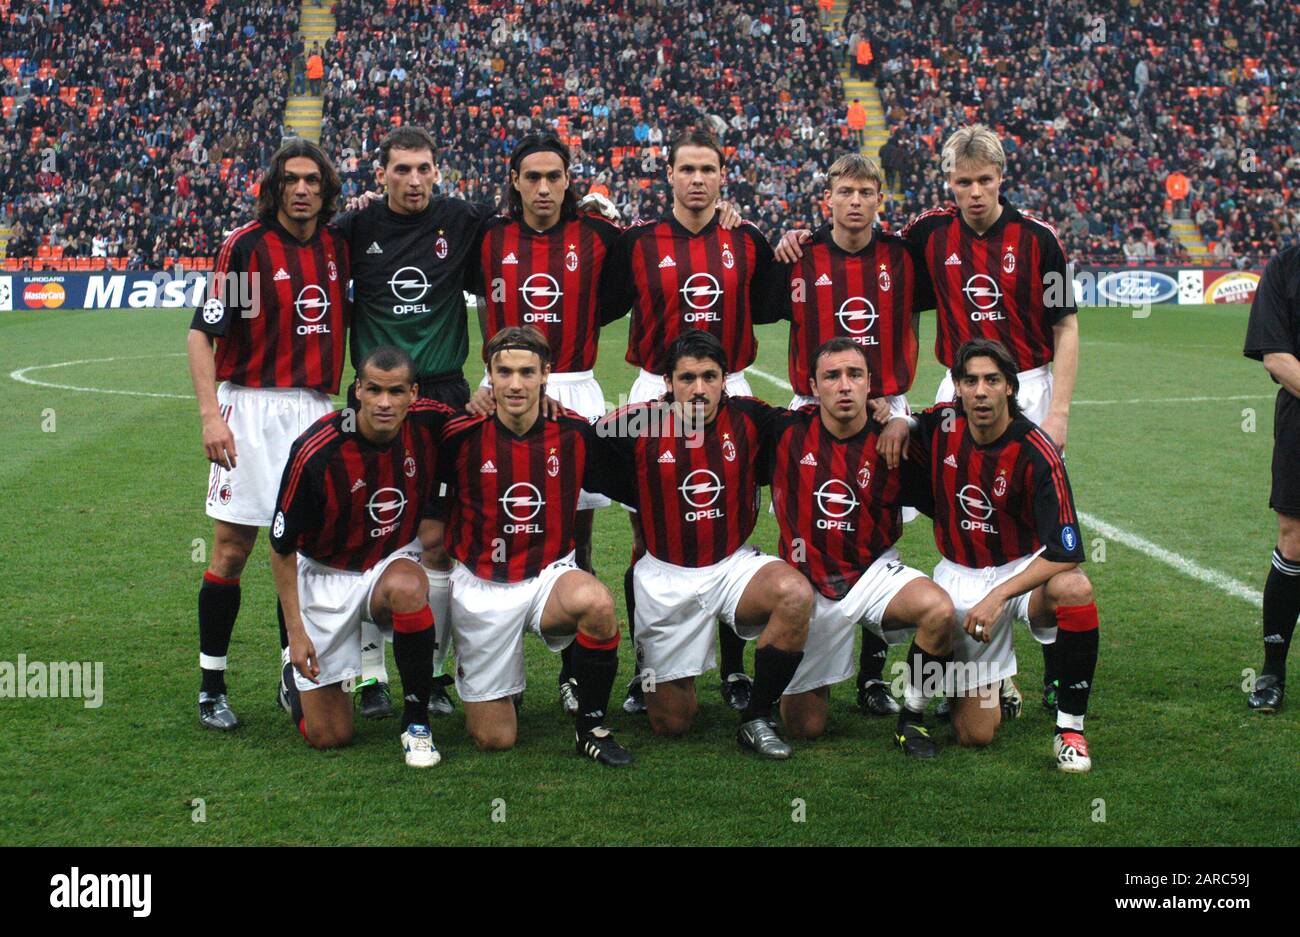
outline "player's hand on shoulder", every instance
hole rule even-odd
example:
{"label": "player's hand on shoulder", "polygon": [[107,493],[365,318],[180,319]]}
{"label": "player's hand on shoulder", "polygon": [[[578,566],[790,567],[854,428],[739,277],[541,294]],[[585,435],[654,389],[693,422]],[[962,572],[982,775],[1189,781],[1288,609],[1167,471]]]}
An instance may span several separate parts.
{"label": "player's hand on shoulder", "polygon": [[891,411],[889,400],[884,397],[877,397],[868,400],[868,405],[871,409],[871,415],[879,423],[884,424],[888,422]]}
{"label": "player's hand on shoulder", "polygon": [[225,420],[218,414],[203,420],[202,437],[205,454],[209,461],[223,466],[233,470],[237,464],[237,453],[233,434]]}
{"label": "player's hand on shoulder", "polygon": [[743,219],[737,207],[731,202],[724,200],[719,200],[715,206],[719,220],[719,227],[725,230],[731,230],[742,223]]}
{"label": "player's hand on shoulder", "polygon": [[541,415],[544,419],[553,420],[557,419],[564,413],[564,407],[559,401],[547,395],[543,394],[540,400],[540,411]]}
{"label": "player's hand on shoulder", "polygon": [[1045,434],[1052,440],[1059,452],[1063,453],[1066,445],[1068,421],[1065,417],[1048,413],[1040,427]]}
{"label": "player's hand on shoulder", "polygon": [[590,192],[577,202],[577,207],[579,211],[597,214],[615,224],[620,224],[622,220],[620,213],[612,201],[606,196],[598,192]]}
{"label": "player's hand on shoulder", "polygon": [[899,417],[888,421],[878,438],[876,447],[878,452],[885,460],[887,467],[892,470],[898,468],[902,460],[907,458],[910,439],[909,423],[906,418]]}
{"label": "player's hand on shoulder", "polygon": [[369,191],[356,196],[350,197],[345,204],[345,210],[351,212],[359,211],[365,208],[371,203],[382,200],[384,196],[381,192]]}
{"label": "player's hand on shoulder", "polygon": [[812,232],[808,229],[793,229],[785,232],[782,236],[774,252],[777,260],[783,263],[793,263],[800,259],[803,253],[801,244],[806,243],[812,238]]}
{"label": "player's hand on shoulder", "polygon": [[467,413],[473,416],[480,416],[484,417],[491,416],[495,410],[495,401],[490,387],[479,387],[471,397],[465,408]]}

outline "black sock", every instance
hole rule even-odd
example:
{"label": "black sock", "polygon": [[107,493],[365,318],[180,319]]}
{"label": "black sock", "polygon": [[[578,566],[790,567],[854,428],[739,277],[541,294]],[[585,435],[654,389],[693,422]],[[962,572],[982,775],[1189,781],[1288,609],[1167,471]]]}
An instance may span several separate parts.
{"label": "black sock", "polygon": [[755,655],[755,677],[749,704],[741,716],[741,721],[746,722],[756,718],[770,719],[772,709],[790,683],[804,655],[802,651],[790,652],[769,645],[757,648]]}
{"label": "black sock", "polygon": [[1059,644],[1055,643],[1043,644],[1042,649],[1044,665],[1043,680],[1045,686],[1059,680],[1061,675],[1060,671],[1061,667],[1060,661]]}
{"label": "black sock", "polygon": [[1272,675],[1284,682],[1286,675],[1286,661],[1290,645],[1300,612],[1300,560],[1290,560],[1283,557],[1279,550],[1274,550],[1272,564],[1263,594],[1263,624],[1265,661],[1262,675]]}
{"label": "black sock", "polygon": [[572,659],[573,649],[577,641],[566,646],[560,653],[561,661],[561,666],[558,679],[561,684],[566,682],[573,676],[572,669]]}
{"label": "black sock", "polygon": [[635,600],[633,584],[634,570],[630,565],[625,572],[623,580],[625,602],[628,624],[629,641],[634,641],[635,631]]}
{"label": "black sock", "polygon": [[618,669],[617,646],[618,636],[606,642],[598,642],[579,634],[571,644],[572,651],[571,664],[573,677],[576,681],[579,710],[574,721],[579,734],[603,725],[611,691]]}
{"label": "black sock", "polygon": [[720,646],[721,676],[724,683],[729,675],[736,673],[744,673],[744,657],[745,641],[735,633],[733,629],[725,624],[719,623],[719,640]]}
{"label": "black sock", "polygon": [[[224,579],[205,572],[198,598],[198,607],[200,652],[203,656],[224,659],[227,655],[233,629],[240,605],[241,593],[239,579]],[[203,691],[214,694],[225,693],[224,668],[201,668]]]}
{"label": "black sock", "polygon": [[276,607],[278,622],[280,646],[282,651],[288,648],[288,639],[284,613],[282,605],[278,597]]}
{"label": "black sock", "polygon": [[393,655],[402,683],[404,705],[402,727],[414,723],[424,725],[428,723],[428,706],[432,685],[430,661],[437,645],[432,613],[427,605],[418,611],[409,613],[393,612]]}
{"label": "black sock", "polygon": [[860,690],[870,682],[883,680],[883,669],[888,650],[887,643],[872,631],[864,627],[862,631],[862,641],[859,659],[859,671],[857,679],[857,685]]}
{"label": "black sock", "polygon": [[1058,694],[1058,716],[1085,717],[1098,657],[1099,633],[1095,602],[1084,606],[1062,606],[1057,609],[1058,630],[1056,644],[1058,648],[1060,671],[1060,684]]}
{"label": "black sock", "polygon": [[935,655],[920,648],[914,638],[907,653],[908,687],[922,694],[922,707],[919,711],[910,709],[909,694],[905,693],[903,706],[900,712],[898,723],[901,727],[904,722],[922,723],[924,714],[924,702],[927,698],[945,695],[948,665],[952,660],[952,654]]}

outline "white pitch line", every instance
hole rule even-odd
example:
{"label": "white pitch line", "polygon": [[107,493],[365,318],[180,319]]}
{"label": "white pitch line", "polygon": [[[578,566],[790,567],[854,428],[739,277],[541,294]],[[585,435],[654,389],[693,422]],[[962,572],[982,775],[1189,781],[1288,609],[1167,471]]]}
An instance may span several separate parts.
{"label": "white pitch line", "polygon": [[28,372],[86,364],[163,357],[182,357],[187,353],[165,353],[158,355],[124,356],[92,359],[82,359],[43,365],[31,366],[10,372],[9,377],[16,381],[36,386],[100,394],[141,396],[157,398],[192,400],[194,396],[161,392],[149,392],[95,388],[41,381],[28,377]]}
{"label": "white pitch line", "polygon": [[1168,550],[1137,535],[1114,526],[1094,516],[1079,511],[1078,516],[1085,524],[1104,537],[1115,540],[1171,567],[1185,575],[1209,585],[1229,595],[1246,601],[1258,608],[1262,608],[1262,593],[1255,589],[1218,571],[1203,566],[1175,552]]}
{"label": "white pitch line", "polygon": [[[1155,404],[1167,403],[1216,402],[1228,401],[1273,399],[1275,395],[1266,395],[1253,394],[1249,395],[1219,396],[1198,396],[1159,398],[1145,398],[1098,400],[1074,400],[1072,404],[1079,405]],[[780,377],[751,366],[746,371],[764,379],[782,389],[792,391],[792,385]]]}

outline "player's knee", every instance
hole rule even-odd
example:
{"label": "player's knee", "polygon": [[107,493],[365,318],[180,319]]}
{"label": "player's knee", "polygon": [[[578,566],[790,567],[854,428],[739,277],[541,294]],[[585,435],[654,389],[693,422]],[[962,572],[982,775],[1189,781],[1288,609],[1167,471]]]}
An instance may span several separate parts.
{"label": "player's knee", "polygon": [[1300,562],[1300,517],[1279,514],[1279,530],[1277,546],[1285,559],[1291,562]]}
{"label": "player's knee", "polygon": [[661,712],[650,716],[650,722],[652,730],[657,736],[678,737],[686,735],[692,726],[693,719],[691,715],[685,712],[679,712],[665,713]]}
{"label": "player's knee", "polygon": [[613,597],[609,590],[597,581],[584,586],[581,598],[584,610],[580,623],[580,631],[598,640],[607,641],[618,635],[618,624]]}
{"label": "player's knee", "polygon": [[306,729],[306,738],[309,745],[318,750],[323,750],[344,747],[351,743],[353,736],[352,726],[321,724],[315,725],[307,724]]}
{"label": "player's knee", "polygon": [[1050,591],[1057,605],[1071,606],[1092,604],[1094,597],[1091,582],[1081,570],[1075,569],[1052,577]]}
{"label": "player's knee", "polygon": [[517,732],[513,728],[506,726],[481,726],[471,730],[471,738],[478,749],[485,752],[510,750],[515,745]]}
{"label": "player's knee", "polygon": [[799,574],[793,572],[780,578],[775,585],[776,592],[774,606],[791,634],[806,635],[813,604],[813,594],[812,589],[806,578]]}
{"label": "player's knee", "polygon": [[954,737],[959,745],[963,747],[983,747],[988,745],[992,742],[996,732],[997,722],[977,722],[973,720],[964,720],[954,719],[952,723]]}
{"label": "player's knee", "polygon": [[918,631],[939,654],[947,653],[951,646],[953,632],[956,625],[957,616],[954,604],[946,592],[936,588],[930,596],[917,624]]}
{"label": "player's knee", "polygon": [[389,602],[394,610],[402,612],[415,612],[428,603],[428,579],[424,571],[415,564],[406,562],[397,562],[390,566],[385,577]]}
{"label": "player's knee", "polygon": [[217,540],[214,544],[209,570],[215,575],[227,579],[234,579],[240,577],[247,563],[248,558],[251,552],[251,544],[247,544],[240,540]]}
{"label": "player's knee", "polygon": [[789,707],[783,708],[782,717],[783,723],[789,736],[796,739],[810,739],[817,738],[824,734],[827,723],[827,716],[825,712],[804,707]]}

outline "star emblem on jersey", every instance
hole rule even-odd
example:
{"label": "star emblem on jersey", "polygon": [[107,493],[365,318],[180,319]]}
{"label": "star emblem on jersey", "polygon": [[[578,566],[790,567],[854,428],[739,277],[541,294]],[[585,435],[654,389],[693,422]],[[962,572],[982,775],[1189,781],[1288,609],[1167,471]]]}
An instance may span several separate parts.
{"label": "star emblem on jersey", "polygon": [[494,474],[498,471],[492,460],[488,460],[481,466],[481,474]]}
{"label": "star emblem on jersey", "polygon": [[282,267],[277,270],[273,278],[273,281],[278,282],[290,279],[290,276],[285,269]]}
{"label": "star emblem on jersey", "polygon": [[[374,522],[383,528],[396,523],[401,517],[407,502],[405,494],[397,488],[385,487],[374,492],[368,501],[367,508],[369,515]],[[383,535],[372,530],[370,535],[375,536]]]}
{"label": "star emblem on jersey", "polygon": [[403,464],[403,468],[405,475],[409,478],[415,476],[417,469],[416,461],[409,453],[405,458]]}
{"label": "star emblem on jersey", "polygon": [[711,309],[716,303],[718,297],[723,294],[717,279],[708,273],[702,272],[694,274],[687,278],[680,291],[684,299],[691,308],[699,310]]}
{"label": "star emblem on jersey", "polygon": [[[680,486],[679,490],[686,502],[692,507],[700,509],[707,508],[714,504],[717,500],[724,487],[716,475],[712,471],[705,469],[697,469],[688,474]],[[688,514],[688,519],[693,519]]]}
{"label": "star emblem on jersey", "polygon": [[308,323],[316,323],[323,319],[328,312],[330,304],[323,288],[315,284],[310,284],[301,290],[295,302],[295,310],[298,316]]}
{"label": "star emblem on jersey", "polygon": [[1001,289],[993,278],[984,274],[975,274],[968,279],[963,291],[969,303],[981,311],[988,311],[997,306],[1002,297]]}
{"label": "star emblem on jersey", "polygon": [[847,332],[854,335],[860,335],[870,331],[877,319],[877,314],[872,303],[864,297],[856,296],[847,298],[842,304],[835,315],[841,327]]}
{"label": "star emblem on jersey", "polygon": [[992,516],[994,509],[987,495],[977,486],[968,484],[959,491],[956,497],[964,512],[970,517],[980,521],[988,520]]}
{"label": "star emblem on jersey", "polygon": [[498,499],[507,515],[515,521],[524,522],[531,520],[541,511],[545,503],[539,490],[530,483],[520,482],[510,486],[502,496]]}
{"label": "star emblem on jersey", "polygon": [[657,460],[658,464],[675,464],[676,460],[675,457],[671,451],[666,451],[661,454]]}
{"label": "star emblem on jersey", "polygon": [[282,511],[278,511],[275,516],[272,527],[272,534],[277,538],[283,537],[285,530],[285,519]]}
{"label": "star emblem on jersey", "polygon": [[945,266],[961,265],[961,261],[957,253],[952,252],[945,261]]}
{"label": "star emblem on jersey", "polygon": [[523,296],[525,303],[534,310],[543,311],[551,309],[563,295],[558,283],[551,275],[543,273],[535,273],[528,277],[518,289]]}
{"label": "star emblem on jersey", "polygon": [[388,282],[393,295],[399,300],[405,303],[415,303],[422,299],[429,288],[429,283],[424,273],[420,268],[412,266],[406,266],[397,271]]}
{"label": "star emblem on jersey", "polygon": [[801,459],[799,464],[803,466],[812,466],[814,467],[818,464],[814,453],[808,451]]}
{"label": "star emblem on jersey", "polygon": [[214,297],[208,299],[204,305],[202,315],[203,321],[207,324],[213,325],[219,323],[224,316],[224,305],[220,299]]}
{"label": "star emblem on jersey", "polygon": [[381,255],[384,253],[378,242],[372,242],[372,244],[367,248],[366,253],[370,255]]}
{"label": "star emblem on jersey", "polygon": [[832,280],[827,274],[823,273],[817,279],[814,284],[816,286],[832,286]]}
{"label": "star emblem on jersey", "polygon": [[502,266],[507,265],[518,265],[518,260],[516,254],[512,251],[505,256],[502,261]]}
{"label": "star emblem on jersey", "polygon": [[829,479],[820,486],[813,495],[821,513],[827,517],[834,519],[838,519],[846,517],[858,507],[859,503],[850,486],[839,479]]}
{"label": "star emblem on jersey", "polygon": [[659,269],[673,268],[677,265],[671,255],[666,255],[658,264]]}
{"label": "star emblem on jersey", "polygon": [[953,468],[957,468],[957,462],[954,455],[948,455],[944,460],[944,464],[949,467]]}
{"label": "star emblem on jersey", "polygon": [[892,284],[889,272],[885,264],[881,264],[880,270],[878,274],[878,284],[879,288],[882,292],[886,292],[890,291]]}

